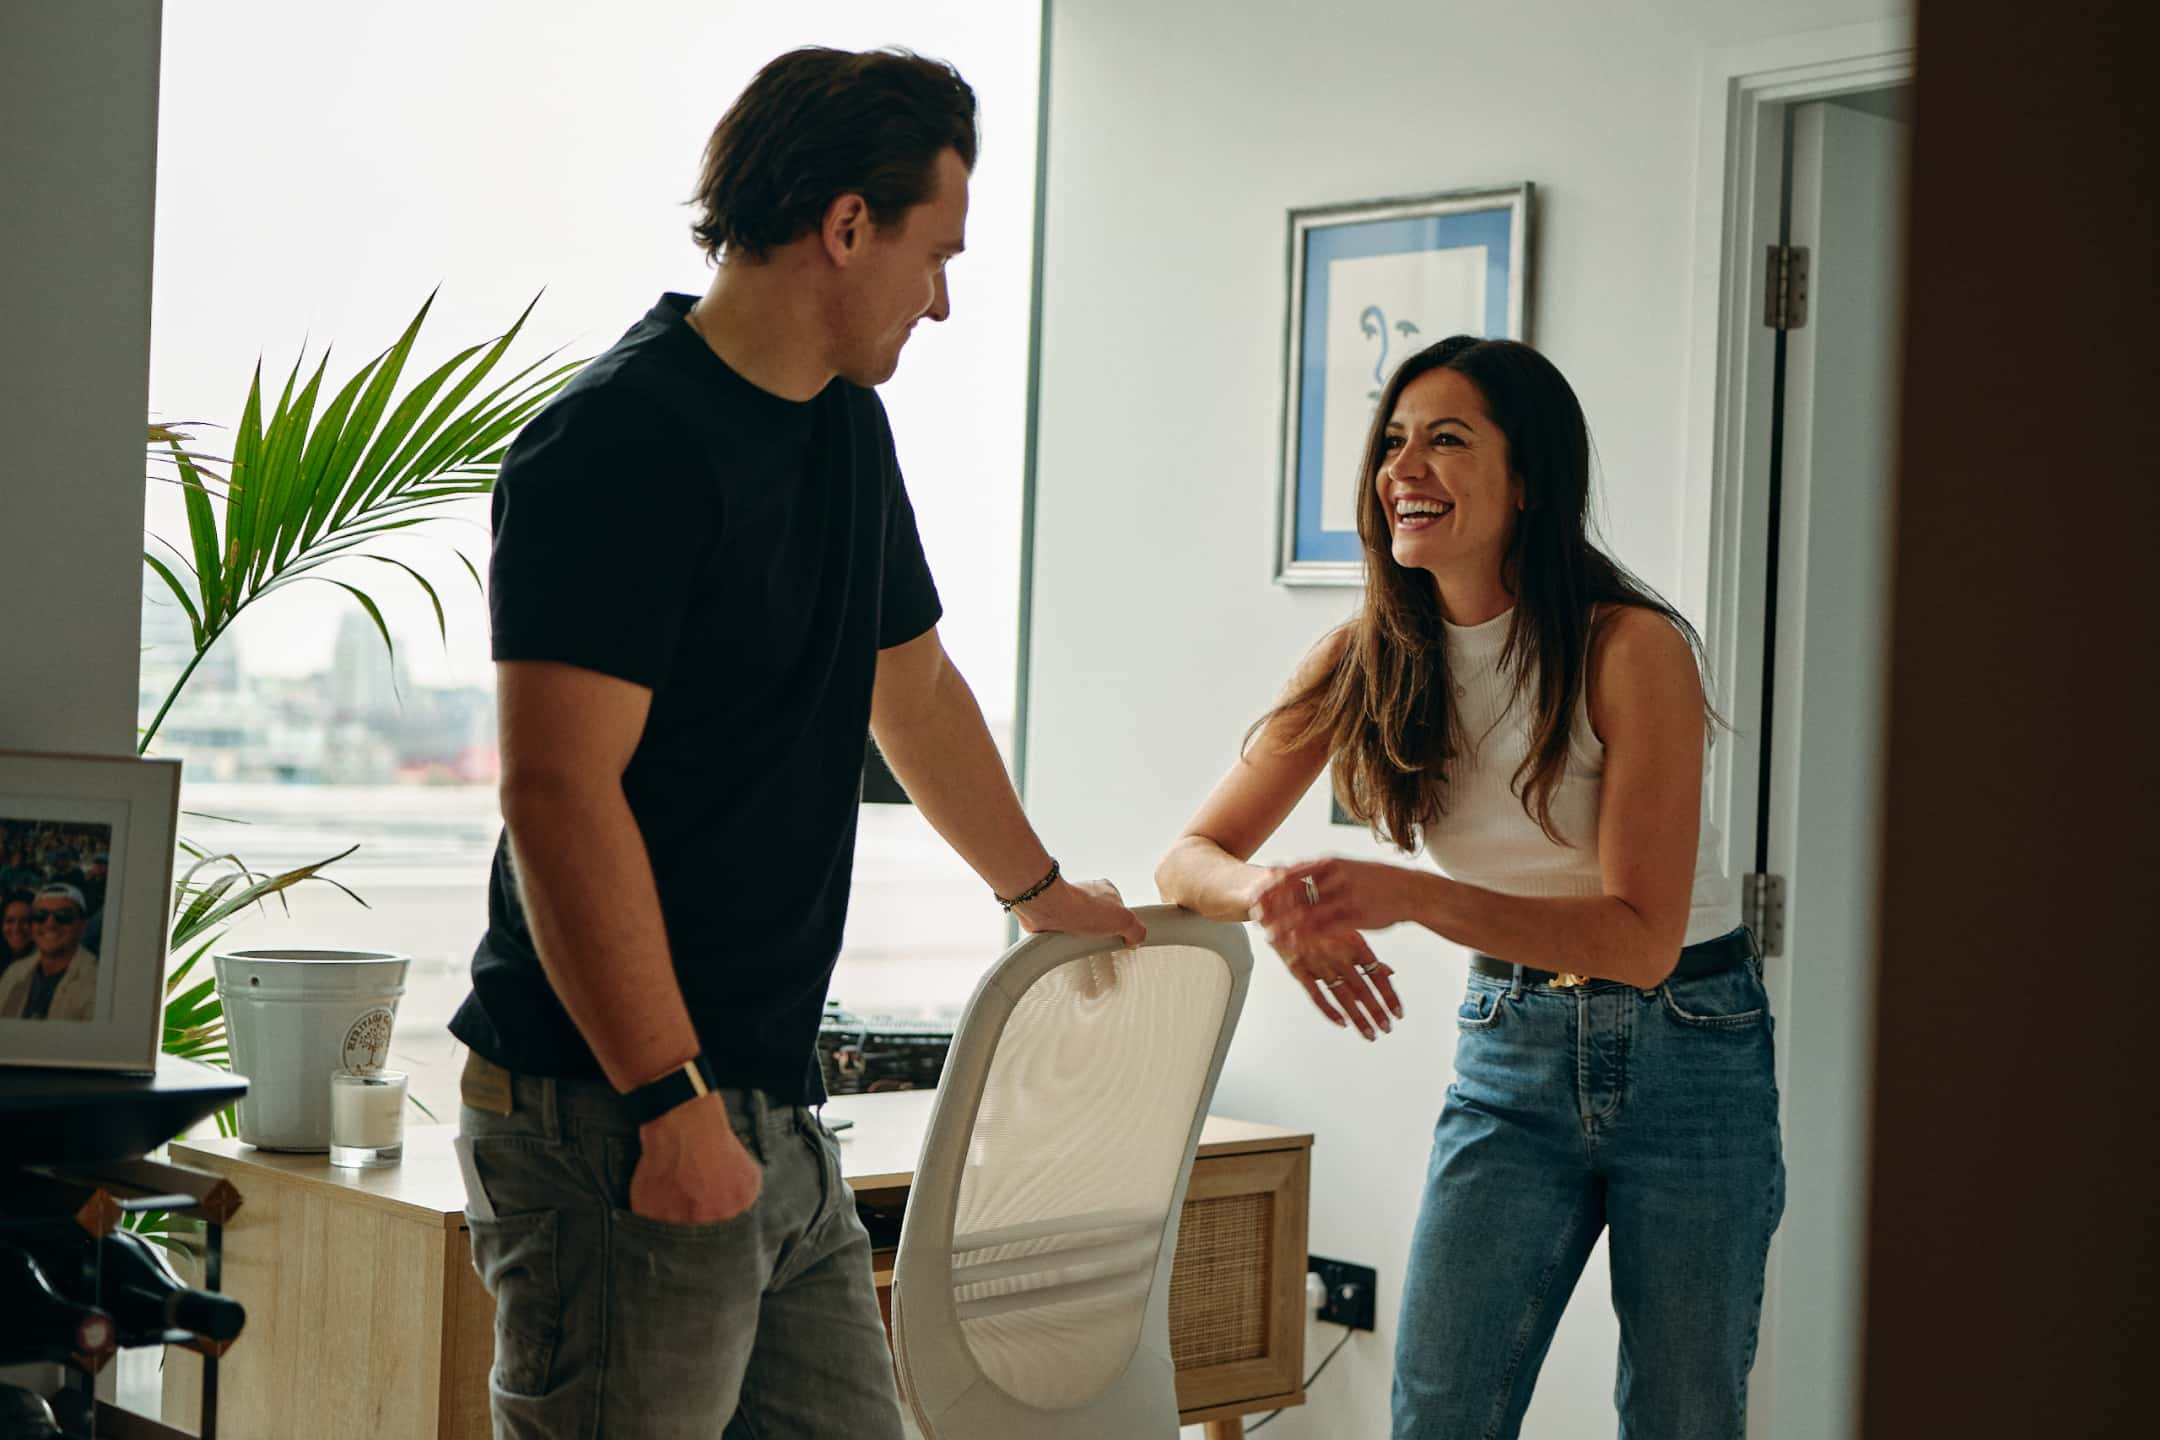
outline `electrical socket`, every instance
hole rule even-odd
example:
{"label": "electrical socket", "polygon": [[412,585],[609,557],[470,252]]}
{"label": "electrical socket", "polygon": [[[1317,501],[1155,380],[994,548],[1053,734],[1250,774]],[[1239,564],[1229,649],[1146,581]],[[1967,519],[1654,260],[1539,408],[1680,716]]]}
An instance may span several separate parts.
{"label": "electrical socket", "polygon": [[1354,1330],[1374,1331],[1377,1299],[1377,1272],[1372,1268],[1314,1255],[1308,1258],[1308,1272],[1319,1276],[1326,1289],[1327,1299],[1316,1315],[1319,1320],[1342,1325]]}

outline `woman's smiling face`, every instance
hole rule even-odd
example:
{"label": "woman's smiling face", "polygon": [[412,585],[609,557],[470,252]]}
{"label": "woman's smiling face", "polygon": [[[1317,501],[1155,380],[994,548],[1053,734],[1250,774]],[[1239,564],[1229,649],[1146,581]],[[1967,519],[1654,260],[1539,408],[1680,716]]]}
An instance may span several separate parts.
{"label": "woman's smiling face", "polygon": [[1380,506],[1390,528],[1393,557],[1402,566],[1438,572],[1488,564],[1497,575],[1510,542],[1521,501],[1520,487],[1510,468],[1507,439],[1487,412],[1481,391],[1466,375],[1446,367],[1426,372],[1403,387],[1386,427],[1381,464],[1374,478]]}

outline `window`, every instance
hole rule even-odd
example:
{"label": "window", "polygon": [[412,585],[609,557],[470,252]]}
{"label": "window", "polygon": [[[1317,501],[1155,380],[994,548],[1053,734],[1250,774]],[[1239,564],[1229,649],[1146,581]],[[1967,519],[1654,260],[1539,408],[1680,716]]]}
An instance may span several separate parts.
{"label": "window", "polygon": [[[1012,733],[1039,23],[1038,8],[851,0],[806,11],[683,1],[610,9],[562,1],[378,5],[322,11],[259,0],[177,0],[165,8],[151,397],[155,420],[199,422],[197,448],[224,455],[258,356],[270,390],[299,355],[334,345],[326,384],[339,383],[395,337],[429,291],[441,287],[406,378],[501,330],[542,293],[515,360],[602,350],[665,290],[702,290],[709,274],[688,235],[690,193],[705,135],[761,63],[796,44],[899,44],[955,62],[976,88],[984,117],[967,255],[952,268],[953,321],[920,330],[885,397],[947,616],[942,633],[1004,743]],[[486,505],[396,551],[434,578],[448,614],[447,645],[420,590],[385,565],[345,573],[382,603],[396,662],[350,596],[329,585],[295,587],[243,617],[190,680],[153,750],[186,760],[184,834],[268,870],[362,847],[331,872],[371,908],[318,884],[291,893],[291,913],[251,917],[228,943],[396,949],[414,959],[395,1049],[423,1101],[446,1119],[456,1103],[455,1049],[444,1032],[485,920],[486,870],[497,830],[492,692],[484,603],[447,547],[462,548],[484,571]],[[856,1010],[954,1014],[1004,940],[1003,919],[979,883],[907,806],[866,806],[847,941],[832,994]],[[147,722],[189,655],[186,622],[156,583],[146,593],[142,715]],[[185,543],[177,491],[153,485],[149,528]]]}

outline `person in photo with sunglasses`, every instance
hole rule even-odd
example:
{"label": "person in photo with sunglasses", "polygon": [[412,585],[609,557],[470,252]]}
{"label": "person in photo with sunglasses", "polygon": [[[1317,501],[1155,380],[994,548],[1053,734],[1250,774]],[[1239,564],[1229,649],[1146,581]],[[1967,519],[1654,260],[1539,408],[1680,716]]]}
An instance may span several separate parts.
{"label": "person in photo with sunglasses", "polygon": [[36,891],[29,914],[34,952],[15,961],[0,976],[0,1019],[45,1019],[63,1021],[88,1021],[95,1017],[97,982],[97,954],[81,945],[87,905],[81,891],[70,884],[49,884]]}

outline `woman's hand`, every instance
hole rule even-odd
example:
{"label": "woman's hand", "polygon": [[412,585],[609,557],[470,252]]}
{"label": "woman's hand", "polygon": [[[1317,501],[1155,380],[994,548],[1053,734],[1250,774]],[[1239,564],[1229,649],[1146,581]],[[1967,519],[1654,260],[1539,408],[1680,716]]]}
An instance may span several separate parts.
{"label": "woman's hand", "polygon": [[[1353,1025],[1367,1041],[1392,1029],[1390,1015],[1399,1019],[1404,1011],[1390,981],[1391,968],[1379,961],[1356,929],[1342,929],[1328,935],[1309,930],[1294,940],[1278,938],[1270,926],[1269,939],[1294,978],[1303,986],[1315,1008],[1334,1025]],[[1288,870],[1269,869],[1253,893],[1250,916],[1264,925],[1263,902],[1281,888]],[[1302,895],[1302,886],[1291,886]]]}
{"label": "woman's hand", "polygon": [[1326,858],[1271,871],[1272,880],[1256,897],[1255,916],[1277,948],[1299,946],[1346,931],[1378,931],[1417,919],[1428,887],[1440,878],[1424,871],[1390,864]]}

